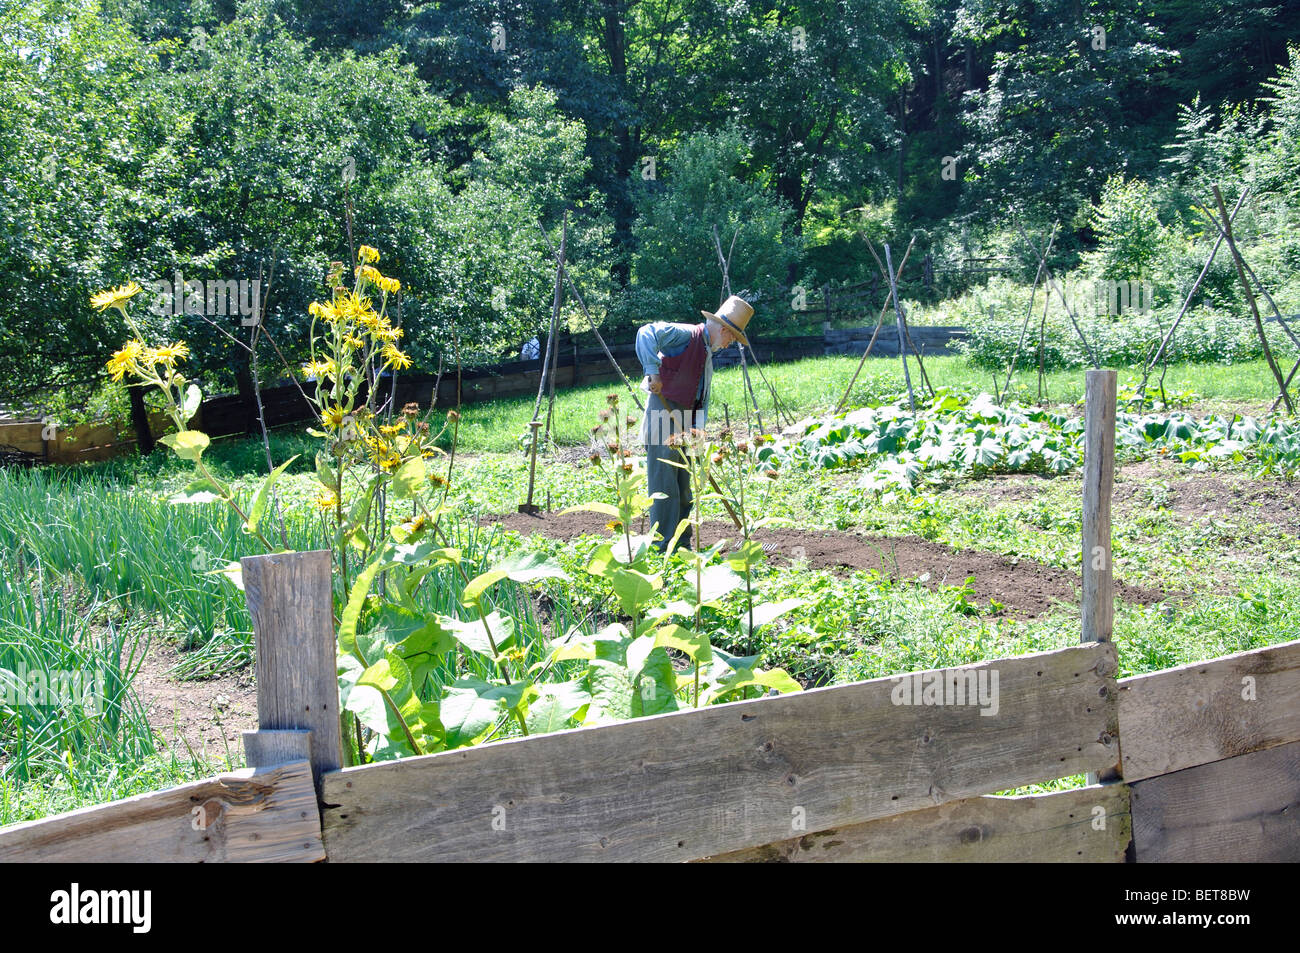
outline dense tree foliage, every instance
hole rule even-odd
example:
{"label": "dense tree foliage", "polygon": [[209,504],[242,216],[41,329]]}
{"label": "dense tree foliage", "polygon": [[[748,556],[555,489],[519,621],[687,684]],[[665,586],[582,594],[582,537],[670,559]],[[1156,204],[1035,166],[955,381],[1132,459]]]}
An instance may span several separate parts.
{"label": "dense tree foliage", "polygon": [[[593,313],[612,333],[649,317],[688,320],[721,291],[712,230],[735,243],[731,282],[777,304],[790,286],[870,276],[856,230],[903,245],[912,234],[940,267],[1010,250],[1021,226],[1041,235],[1059,221],[1061,265],[1111,279],[1158,271],[1168,297],[1187,284],[1210,237],[1200,205],[1216,181],[1233,201],[1247,185],[1260,196],[1240,222],[1243,241],[1260,245],[1259,269],[1285,287],[1297,261],[1294,215],[1300,200],[1300,56],[1300,4],[1286,0],[904,0],[455,0],[409,3],[349,0],[39,0],[0,11],[0,362],[6,404],[58,391],[85,396],[103,381],[98,369],[124,333],[115,312],[90,309],[89,292],[129,281],[270,279],[267,330],[290,362],[301,356],[310,301],[329,267],[362,241],[383,250],[385,272],[402,280],[401,320],[418,367],[432,372],[458,345],[466,362],[494,360],[547,327],[560,223],[567,220],[569,268]],[[150,310],[150,333],[192,342],[192,371],[210,387],[249,390],[247,328],[236,315],[173,314]],[[1231,274],[1213,272],[1204,293],[1231,304]],[[583,312],[569,305],[563,318],[574,333],[587,329]]]}

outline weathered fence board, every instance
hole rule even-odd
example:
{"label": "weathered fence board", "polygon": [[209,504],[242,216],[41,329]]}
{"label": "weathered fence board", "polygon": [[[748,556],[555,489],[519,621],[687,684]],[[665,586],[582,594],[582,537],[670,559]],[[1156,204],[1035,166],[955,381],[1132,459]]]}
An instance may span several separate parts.
{"label": "weathered fence board", "polygon": [[1300,640],[1122,680],[1119,684],[1120,744],[1124,779],[1130,782],[1300,740]]}
{"label": "weathered fence board", "polygon": [[337,769],[342,763],[340,708],[337,675],[337,646],[332,613],[332,552],[327,550],[244,557],[241,561],[244,590],[254,629],[257,664],[257,704],[259,728],[267,730],[299,729],[311,731],[310,759],[317,778],[322,772]]}
{"label": "weathered fence board", "polygon": [[1127,785],[1108,784],[1040,795],[1013,797],[983,796],[849,826],[794,837],[781,842],[703,859],[714,863],[795,862],[875,862],[898,863],[937,862],[1083,862],[1122,863],[1132,836]]}
{"label": "weathered fence board", "polygon": [[309,763],[301,761],[263,769],[247,769],[165,790],[40,820],[0,829],[0,862],[316,862],[324,859],[316,797]]}
{"label": "weathered fence board", "polygon": [[1300,862],[1300,741],[1145,779],[1132,784],[1131,803],[1135,854],[1137,862]]}
{"label": "weathered fence board", "polygon": [[[1115,648],[1106,642],[946,670],[942,673],[920,673],[646,718],[329,773],[323,777],[323,836],[331,860],[683,861],[776,841],[789,835],[792,812],[799,808],[810,829],[828,829],[1116,764]],[[967,679],[983,680],[988,704],[933,704],[936,686],[967,688]],[[917,688],[917,705],[903,699],[903,688]]]}

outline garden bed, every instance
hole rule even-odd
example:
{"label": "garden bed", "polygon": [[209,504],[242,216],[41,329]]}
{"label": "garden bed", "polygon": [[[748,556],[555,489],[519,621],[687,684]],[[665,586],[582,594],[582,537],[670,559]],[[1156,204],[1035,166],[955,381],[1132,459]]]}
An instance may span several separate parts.
{"label": "garden bed", "polygon": [[[1026,620],[1041,615],[1060,603],[1078,605],[1079,575],[1029,559],[972,550],[965,550],[911,536],[891,537],[842,532],[782,528],[757,530],[754,540],[771,546],[769,560],[782,565],[804,560],[809,568],[836,572],[874,570],[897,580],[918,580],[934,590],[941,586],[961,586],[973,576],[974,601],[981,603],[999,602],[1004,608],[999,614]],[[526,535],[538,533],[554,539],[570,540],[585,534],[607,536],[606,516],[589,512],[527,514],[515,513],[484,517],[484,521]],[[1116,591],[1124,601],[1145,606],[1160,602],[1173,595],[1153,588],[1130,585],[1116,581]],[[720,538],[735,539],[737,530],[727,522],[713,521],[704,525],[703,543],[710,546]]]}

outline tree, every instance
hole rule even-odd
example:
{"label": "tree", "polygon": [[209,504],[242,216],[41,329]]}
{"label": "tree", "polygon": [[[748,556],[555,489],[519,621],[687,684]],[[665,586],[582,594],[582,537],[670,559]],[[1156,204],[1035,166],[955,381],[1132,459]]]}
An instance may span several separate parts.
{"label": "tree", "polygon": [[1047,219],[1075,220],[1111,175],[1131,165],[1144,146],[1150,151],[1153,143],[1142,136],[1143,88],[1157,69],[1172,62],[1176,54],[1160,46],[1160,32],[1150,23],[1149,4],[1100,0],[1049,0],[1033,3],[1016,0],[966,0],[955,27],[958,36],[996,47],[988,89],[967,94],[971,143],[963,158],[967,167],[964,209],[968,212],[990,207]]}
{"label": "tree", "polygon": [[733,126],[716,134],[700,133],[687,138],[663,163],[663,179],[646,183],[639,195],[639,217],[633,229],[637,247],[633,262],[633,287],[621,305],[624,316],[637,320],[685,320],[700,309],[721,303],[721,275],[713,235],[715,225],[726,253],[736,235],[730,273],[733,291],[773,292],[783,283],[789,266],[798,260],[800,243],[794,232],[792,210],[769,190],[763,181],[749,181],[741,175],[751,154],[739,130]]}
{"label": "tree", "polygon": [[5,6],[0,14],[0,190],[0,285],[0,375],[8,400],[25,400],[61,387],[86,397],[102,380],[102,363],[125,332],[117,311],[95,312],[89,306],[90,293],[131,278],[136,246],[131,223],[153,200],[141,182],[153,156],[142,144],[156,138],[174,111],[155,86],[159,55],[169,47],[142,43],[122,24],[100,18],[93,4],[49,2]]}

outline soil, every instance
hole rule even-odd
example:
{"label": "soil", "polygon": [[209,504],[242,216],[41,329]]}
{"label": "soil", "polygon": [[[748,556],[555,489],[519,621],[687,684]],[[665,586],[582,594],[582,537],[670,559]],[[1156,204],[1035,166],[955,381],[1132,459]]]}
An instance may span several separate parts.
{"label": "soil", "polygon": [[1115,506],[1148,509],[1154,505],[1163,507],[1181,516],[1195,517],[1245,518],[1300,532],[1300,484],[1250,479],[1243,475],[1200,473],[1190,470],[1186,464],[1158,459],[1128,465],[1122,468],[1112,493]]}
{"label": "soil", "polygon": [[[1117,469],[1112,495],[1113,513],[1116,519],[1162,507],[1179,516],[1191,518],[1211,517],[1255,520],[1295,532],[1300,532],[1300,483],[1252,479],[1244,474],[1199,472],[1182,462],[1157,457],[1125,465]],[[955,491],[966,496],[977,496],[995,505],[1030,501],[1054,479],[1079,485],[1078,473],[1062,476],[1024,474],[992,475],[964,483]]]}
{"label": "soil", "polygon": [[[803,530],[783,528],[758,530],[753,538],[769,549],[768,560],[782,566],[804,558],[809,568],[834,571],[875,570],[893,579],[921,581],[933,590],[943,585],[962,585],[968,577],[974,577],[974,601],[980,605],[995,601],[1006,607],[1000,614],[1019,619],[1034,618],[1059,604],[1078,605],[1079,575],[1027,559],[955,548],[916,537],[884,537],[845,532]],[[565,541],[584,534],[607,535],[607,517],[596,513],[579,512],[562,515],[513,513],[483,518],[524,535],[538,533]],[[1117,582],[1118,593],[1125,601],[1145,605],[1161,602],[1170,595],[1161,591]],[[705,524],[701,541],[708,547],[720,538],[735,539],[735,529],[730,523],[710,522]]]}
{"label": "soil", "polygon": [[155,638],[150,645],[134,682],[134,689],[146,708],[151,726],[163,736],[165,748],[186,759],[190,752],[224,764],[228,750],[232,759],[242,761],[241,731],[257,728],[256,692],[251,667],[233,675],[205,680],[179,680],[167,672],[182,659],[177,650],[170,642]]}

